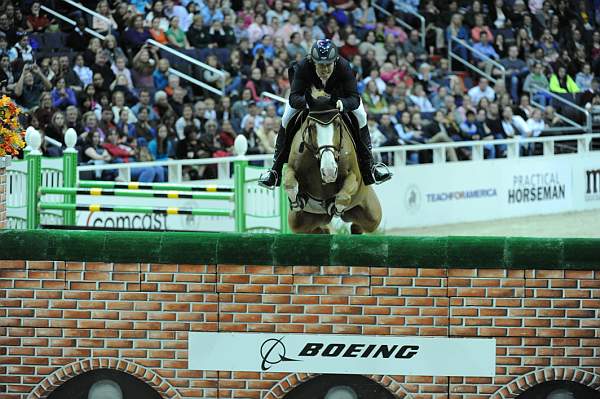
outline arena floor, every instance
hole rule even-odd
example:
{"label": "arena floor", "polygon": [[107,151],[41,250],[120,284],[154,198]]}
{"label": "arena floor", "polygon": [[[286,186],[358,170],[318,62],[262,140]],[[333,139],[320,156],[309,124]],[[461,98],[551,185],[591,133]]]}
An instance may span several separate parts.
{"label": "arena floor", "polygon": [[575,237],[600,238],[600,210],[567,213],[552,215],[536,216],[481,222],[445,225],[423,228],[398,229],[390,230],[386,234],[399,235],[418,235],[441,236],[452,235],[515,236],[544,237]]}

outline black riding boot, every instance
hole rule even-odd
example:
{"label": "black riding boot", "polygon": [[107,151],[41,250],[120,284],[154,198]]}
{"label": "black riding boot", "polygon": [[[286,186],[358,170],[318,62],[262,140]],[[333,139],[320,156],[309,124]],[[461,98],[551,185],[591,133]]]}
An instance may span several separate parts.
{"label": "black riding boot", "polygon": [[263,173],[259,178],[258,183],[261,186],[272,190],[275,186],[279,186],[281,182],[282,169],[289,156],[289,150],[286,145],[286,129],[281,125],[276,140],[273,164],[272,168]]}
{"label": "black riding boot", "polygon": [[393,176],[385,164],[381,163],[375,164],[371,150],[372,149],[370,133],[369,134],[368,126],[365,126],[359,130],[359,139],[357,143],[358,160],[360,169],[365,185],[370,185],[374,183],[380,184],[388,180]]}

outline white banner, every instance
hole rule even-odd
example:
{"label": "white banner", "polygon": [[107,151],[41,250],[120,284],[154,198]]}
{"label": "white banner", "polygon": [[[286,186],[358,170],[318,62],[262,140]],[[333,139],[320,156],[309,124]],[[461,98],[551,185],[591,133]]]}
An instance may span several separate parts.
{"label": "white banner", "polygon": [[429,376],[468,376],[495,377],[496,339],[400,337],[388,337],[366,336],[246,333],[227,333],[189,332],[189,369],[196,370],[242,371],[267,372],[298,372],[352,374],[422,375]]}
{"label": "white banner", "polygon": [[418,227],[489,220],[578,211],[600,208],[600,151],[584,154],[568,154],[552,157],[529,157],[480,161],[453,162],[442,164],[412,165],[394,169],[396,174],[392,180],[375,188],[382,205],[384,218],[382,222],[382,229]]}

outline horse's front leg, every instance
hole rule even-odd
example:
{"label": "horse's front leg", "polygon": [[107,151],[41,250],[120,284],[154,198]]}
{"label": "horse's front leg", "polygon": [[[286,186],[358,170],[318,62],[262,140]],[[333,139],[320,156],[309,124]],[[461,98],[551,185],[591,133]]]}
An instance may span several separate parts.
{"label": "horse's front leg", "polygon": [[341,214],[350,204],[353,196],[357,193],[359,185],[357,176],[354,172],[350,171],[346,177],[345,177],[343,185],[341,189],[335,197],[335,210],[337,214]]}
{"label": "horse's front leg", "polygon": [[294,169],[288,164],[287,168],[286,166],[283,182],[285,190],[290,201],[292,210],[301,210],[305,205],[302,201],[298,201],[299,197],[299,184],[296,177],[296,173]]}

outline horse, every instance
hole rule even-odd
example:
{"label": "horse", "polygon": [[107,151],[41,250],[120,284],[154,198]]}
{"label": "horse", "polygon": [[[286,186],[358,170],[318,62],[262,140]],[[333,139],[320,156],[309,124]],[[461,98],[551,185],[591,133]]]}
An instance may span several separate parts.
{"label": "horse", "polygon": [[[334,216],[339,216],[342,220],[351,224],[351,234],[361,234],[375,231],[381,222],[382,212],[380,203],[372,187],[364,185],[358,163],[354,140],[339,110],[312,106],[293,139],[288,164],[283,177],[283,184],[290,203],[290,211],[288,215],[288,223],[293,233],[329,233],[328,226]],[[316,104],[329,103],[329,97],[324,91],[313,88],[311,94]]]}

